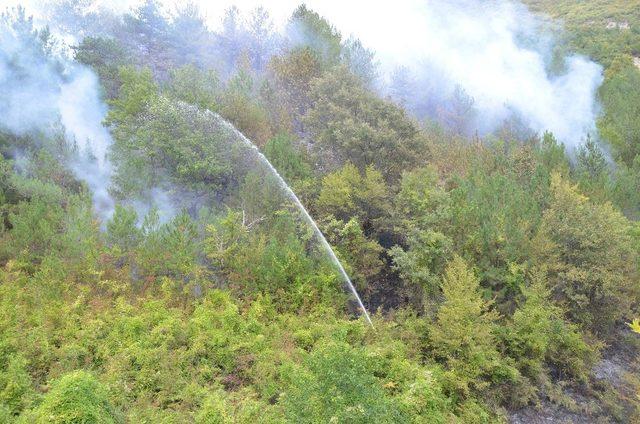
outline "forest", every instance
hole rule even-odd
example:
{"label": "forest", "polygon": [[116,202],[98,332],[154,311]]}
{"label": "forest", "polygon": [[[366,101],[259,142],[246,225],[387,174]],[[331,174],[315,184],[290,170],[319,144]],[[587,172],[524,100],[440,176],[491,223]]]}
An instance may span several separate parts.
{"label": "forest", "polygon": [[[509,37],[521,50],[545,58],[540,68],[554,95],[538,108],[531,99],[496,110],[471,88],[437,77],[436,67],[387,69],[384,57],[304,3],[292,9],[282,28],[274,23],[266,4],[247,13],[233,6],[212,22],[194,2],[167,9],[159,0],[145,0],[122,11],[92,7],[92,0],[51,0],[39,15],[20,5],[0,12],[0,423],[448,423],[640,423],[640,0],[525,0],[514,8],[551,47],[528,32]],[[566,123],[587,123],[591,109],[572,112],[589,88],[585,76],[576,86],[567,83],[580,69],[593,83],[593,126],[587,132]],[[325,236],[371,318],[371,324],[323,244]],[[310,227],[297,199],[322,232]]]}

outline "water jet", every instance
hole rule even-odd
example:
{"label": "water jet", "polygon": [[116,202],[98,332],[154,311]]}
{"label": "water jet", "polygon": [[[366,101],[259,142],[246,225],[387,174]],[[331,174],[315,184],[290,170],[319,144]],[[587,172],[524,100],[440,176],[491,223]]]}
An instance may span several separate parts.
{"label": "water jet", "polygon": [[370,326],[373,326],[371,319],[354,285],[338,259],[334,251],[320,230],[315,222],[297,196],[270,162],[260,151],[257,146],[229,122],[216,113],[208,110],[205,112],[211,116],[229,131],[236,136],[249,148],[256,154],[260,162],[267,167],[276,179],[289,198],[293,201],[307,223],[313,230],[315,236],[317,237],[326,253],[344,281],[347,287],[355,299],[357,303],[361,313],[365,318]]}

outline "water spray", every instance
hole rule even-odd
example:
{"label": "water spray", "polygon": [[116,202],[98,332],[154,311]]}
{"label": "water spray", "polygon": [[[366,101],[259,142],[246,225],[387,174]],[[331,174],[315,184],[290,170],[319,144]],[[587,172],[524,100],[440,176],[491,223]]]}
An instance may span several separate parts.
{"label": "water spray", "polygon": [[207,110],[205,113],[209,114],[224,125],[227,129],[240,138],[244,144],[255,152],[261,162],[268,167],[277,180],[281,187],[294,202],[302,214],[306,222],[309,224],[320,241],[322,246],[341,275],[349,290],[353,295],[357,302],[362,315],[364,316],[370,326],[373,327],[371,319],[355,287],[337,257],[334,251],[318,227],[316,223],[310,215],[297,196],[266,157],[260,152],[256,145],[252,142],[230,123],[219,115],[211,111]]}

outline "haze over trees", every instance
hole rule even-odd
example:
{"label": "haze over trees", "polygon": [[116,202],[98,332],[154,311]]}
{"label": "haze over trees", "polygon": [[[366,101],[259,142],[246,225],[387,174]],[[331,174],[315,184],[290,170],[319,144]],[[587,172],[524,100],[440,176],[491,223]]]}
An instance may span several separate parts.
{"label": "haze over trees", "polygon": [[[568,31],[556,49],[589,54],[607,68],[597,96],[602,108],[595,133],[574,149],[549,132],[535,133],[516,112],[492,132],[475,131],[482,116],[462,88],[424,108],[407,72],[396,70],[389,96],[379,94],[376,55],[354,37],[345,38],[330,22],[304,4],[294,10],[284,30],[277,31],[264,7],[245,17],[236,7],[226,11],[219,30],[211,30],[195,5],[187,4],[169,16],[152,0],[122,15],[87,9],[84,1],[61,0],[50,5],[51,26],[75,35],[77,42],[69,49],[46,28],[38,28],[23,8],[6,10],[0,20],[0,422],[325,423],[482,423],[505,422],[523,407],[564,411],[570,419],[598,422],[633,422],[640,419],[637,376],[639,351],[640,252],[640,72],[632,57],[640,57],[640,15],[627,12],[626,2],[611,2],[609,7],[629,22],[625,35],[586,29],[594,12],[589,2],[528,1],[535,9],[566,18]],[[371,328],[354,308],[340,276],[297,209],[256,154],[224,125],[217,113],[254,142],[305,204],[351,277],[374,321]],[[68,87],[96,98],[96,108],[77,120]],[[97,143],[89,118],[107,127],[109,138]],[[613,363],[616,378],[602,378],[601,368]],[[96,203],[96,189],[110,202]]]}

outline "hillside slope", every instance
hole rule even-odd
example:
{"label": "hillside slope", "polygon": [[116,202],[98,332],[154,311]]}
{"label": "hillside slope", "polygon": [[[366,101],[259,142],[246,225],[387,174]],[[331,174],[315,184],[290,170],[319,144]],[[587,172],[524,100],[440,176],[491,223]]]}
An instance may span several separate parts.
{"label": "hillside slope", "polygon": [[558,20],[565,25],[570,46],[578,51],[589,55],[608,66],[617,55],[624,54],[640,57],[640,2],[636,0],[524,0],[523,2],[536,12],[544,14]]}

